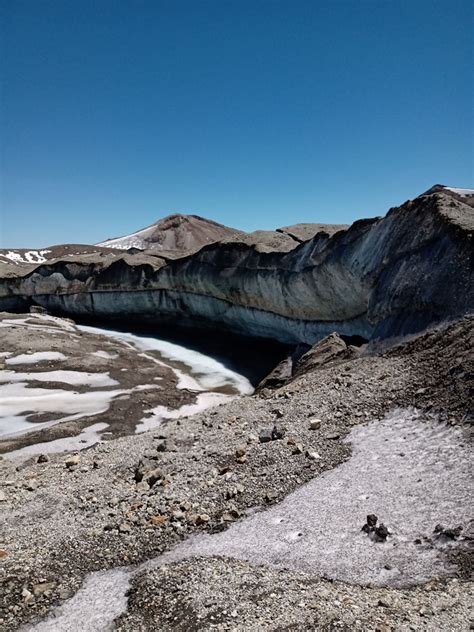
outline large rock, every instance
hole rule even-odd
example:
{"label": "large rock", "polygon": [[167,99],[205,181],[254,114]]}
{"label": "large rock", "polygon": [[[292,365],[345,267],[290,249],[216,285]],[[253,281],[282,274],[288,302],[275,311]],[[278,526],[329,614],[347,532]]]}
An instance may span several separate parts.
{"label": "large rock", "polygon": [[347,346],[337,333],[333,332],[316,344],[300,358],[294,370],[294,375],[300,375],[316,369],[330,362],[341,359],[346,355],[347,350]]}

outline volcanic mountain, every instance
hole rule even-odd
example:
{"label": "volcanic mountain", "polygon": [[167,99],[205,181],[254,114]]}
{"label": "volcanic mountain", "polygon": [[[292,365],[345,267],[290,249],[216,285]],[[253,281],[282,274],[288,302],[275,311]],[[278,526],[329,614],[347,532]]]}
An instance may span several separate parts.
{"label": "volcanic mountain", "polygon": [[143,250],[166,251],[194,251],[199,249],[203,246],[209,244],[242,234],[242,232],[196,215],[172,214],[159,220],[153,224],[136,232],[121,237],[109,239],[97,244],[98,246],[125,250],[133,248]]}

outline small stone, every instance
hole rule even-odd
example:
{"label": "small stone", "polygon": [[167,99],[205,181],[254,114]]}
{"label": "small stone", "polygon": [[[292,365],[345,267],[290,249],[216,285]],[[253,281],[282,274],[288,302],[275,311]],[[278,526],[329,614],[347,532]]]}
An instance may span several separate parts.
{"label": "small stone", "polygon": [[339,439],[341,435],[338,433],[333,433],[326,435],[326,437],[325,438],[329,440],[335,440]]}
{"label": "small stone", "polygon": [[4,491],[2,490],[0,490],[0,502],[3,502],[7,500],[7,497]]}
{"label": "small stone", "polygon": [[284,416],[284,414],[282,410],[277,408],[277,409],[272,410],[272,412],[276,417],[277,418],[283,418]]}
{"label": "small stone", "polygon": [[310,430],[319,430],[321,427],[321,420],[317,418],[313,418],[315,419],[310,420],[309,427]]}
{"label": "small stone", "polygon": [[236,457],[240,457],[245,456],[246,452],[246,447],[245,445],[241,445],[236,449],[235,453]]}
{"label": "small stone", "polygon": [[259,434],[259,442],[262,443],[266,443],[272,441],[272,430],[270,429],[264,429],[266,430],[262,430]]}
{"label": "small stone", "polygon": [[210,517],[208,514],[202,513],[204,514],[198,514],[195,518],[194,522],[198,525],[204,524],[210,521]]}
{"label": "small stone", "polygon": [[150,522],[155,526],[160,526],[166,523],[168,519],[167,516],[161,515],[156,515],[151,517]]}
{"label": "small stone", "polygon": [[266,502],[270,503],[271,502],[277,498],[278,496],[277,492],[273,491],[268,491],[266,494],[265,498]]}
{"label": "small stone", "polygon": [[308,459],[313,460],[319,460],[321,457],[318,452],[310,451],[307,450],[305,454]]}
{"label": "small stone", "polygon": [[222,515],[222,520],[225,522],[233,522],[235,519],[231,514],[230,512],[224,512]]}
{"label": "small stone", "polygon": [[390,597],[384,597],[380,599],[379,598],[378,605],[382,607],[388,608],[392,607],[392,601],[388,598]]}
{"label": "small stone", "polygon": [[46,454],[40,454],[37,458],[36,462],[39,464],[48,462],[50,460],[48,455]]}
{"label": "small stone", "polygon": [[140,482],[136,484],[136,490],[142,492],[148,491],[150,488],[150,486],[147,481],[140,481]]}
{"label": "small stone", "polygon": [[70,468],[79,465],[80,461],[80,455],[78,454],[74,454],[76,455],[71,455],[66,458],[65,463],[66,467]]}
{"label": "small stone", "polygon": [[166,452],[167,450],[167,441],[164,439],[160,439],[162,440],[159,440],[156,446],[156,451],[159,452]]}
{"label": "small stone", "polygon": [[237,457],[236,460],[238,463],[243,464],[247,462],[247,457],[244,453],[244,455]]}
{"label": "small stone", "polygon": [[375,530],[375,541],[378,542],[385,542],[387,538],[390,533],[389,531],[385,525],[381,523]]}
{"label": "small stone", "polygon": [[285,429],[279,426],[275,425],[272,430],[272,440],[282,440],[285,435]]}
{"label": "small stone", "polygon": [[163,478],[163,473],[161,469],[156,466],[156,462],[145,459],[141,459],[138,464],[135,470],[135,481],[139,483],[143,481],[147,483],[151,488],[158,481]]}
{"label": "small stone", "polygon": [[125,522],[120,524],[118,530],[122,533],[129,533],[131,530],[131,526],[127,523]]}
{"label": "small stone", "polygon": [[375,527],[377,523],[378,519],[378,517],[374,514],[370,514],[368,515],[367,516],[367,525],[370,527]]}
{"label": "small stone", "polygon": [[27,588],[23,588],[21,595],[25,604],[32,603],[30,602],[34,601],[34,596]]}
{"label": "small stone", "polygon": [[35,597],[38,597],[46,593],[50,593],[54,588],[56,584],[53,582],[40,582],[42,583],[35,584],[32,589]]}
{"label": "small stone", "polygon": [[302,444],[300,443],[296,443],[292,451],[293,456],[294,455],[298,455],[303,453],[304,452],[304,448]]}

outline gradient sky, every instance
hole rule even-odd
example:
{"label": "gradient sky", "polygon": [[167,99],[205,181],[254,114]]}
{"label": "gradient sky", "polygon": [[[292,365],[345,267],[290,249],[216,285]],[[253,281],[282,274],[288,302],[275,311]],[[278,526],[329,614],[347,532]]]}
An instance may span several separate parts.
{"label": "gradient sky", "polygon": [[272,228],[297,222],[349,222],[361,217],[379,215],[437,183],[473,187],[473,3],[469,0],[355,0],[349,1],[257,0],[0,0],[2,55],[0,245],[4,247],[37,247],[66,242],[89,243],[134,231],[172,212],[192,212],[243,229]]}

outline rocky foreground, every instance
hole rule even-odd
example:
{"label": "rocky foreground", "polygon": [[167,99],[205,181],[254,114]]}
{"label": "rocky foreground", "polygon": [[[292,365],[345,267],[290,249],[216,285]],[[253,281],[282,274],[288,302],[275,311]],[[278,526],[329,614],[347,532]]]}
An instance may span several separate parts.
{"label": "rocky foreground", "polygon": [[[2,524],[2,629],[11,630],[54,614],[56,618],[38,626],[38,630],[105,630],[112,625],[119,630],[408,630],[469,630],[472,620],[472,479],[465,455],[472,454],[470,435],[472,386],[473,317],[467,317],[394,346],[353,348],[334,337],[315,346],[284,380],[264,385],[256,395],[243,397],[187,418],[166,421],[157,430],[96,445],[80,452],[0,461]],[[319,566],[324,560],[335,563],[322,573]],[[343,506],[338,509],[334,500],[338,489]],[[326,543],[319,556],[314,554],[319,541]],[[363,489],[355,499],[345,490]],[[289,501],[293,513],[279,514]],[[321,520],[326,509],[335,521]],[[278,532],[278,519],[283,521],[284,531]],[[355,462],[360,474],[350,475]],[[254,532],[263,519],[264,529]]]}

